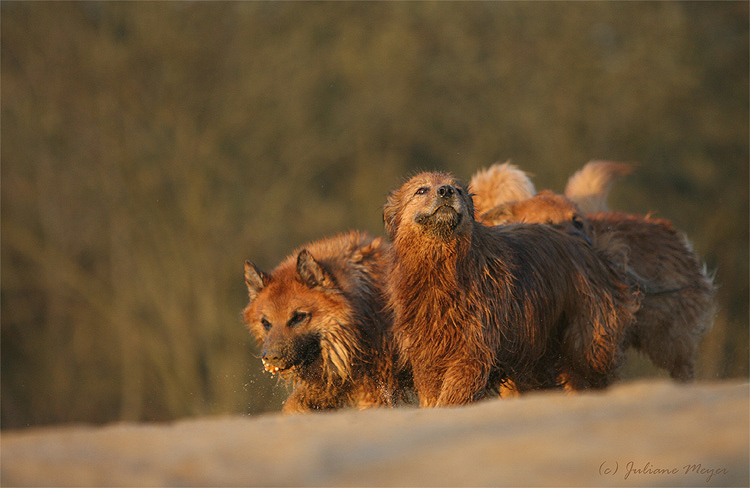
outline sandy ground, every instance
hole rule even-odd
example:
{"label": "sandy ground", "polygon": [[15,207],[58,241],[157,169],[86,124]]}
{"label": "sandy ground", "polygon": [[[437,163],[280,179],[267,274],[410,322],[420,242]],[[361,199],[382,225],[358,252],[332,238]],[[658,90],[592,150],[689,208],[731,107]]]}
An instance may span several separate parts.
{"label": "sandy ground", "polygon": [[683,387],[661,380],[623,383],[604,393],[578,394],[542,393],[504,400],[489,400],[463,408],[421,410],[414,408],[349,411],[291,416],[273,415],[192,419],[169,424],[117,424],[101,427],[80,426],[5,432],[1,436],[1,486],[377,486],[749,486],[749,384],[737,382],[701,383]]}

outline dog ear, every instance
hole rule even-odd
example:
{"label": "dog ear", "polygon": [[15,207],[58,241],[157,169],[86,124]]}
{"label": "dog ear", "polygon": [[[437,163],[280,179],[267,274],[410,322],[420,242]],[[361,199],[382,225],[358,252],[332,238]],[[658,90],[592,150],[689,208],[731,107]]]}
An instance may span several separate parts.
{"label": "dog ear", "polygon": [[331,288],[335,286],[335,281],[331,275],[327,273],[307,250],[303,249],[299,254],[297,260],[297,273],[303,283],[310,288]]}
{"label": "dog ear", "polygon": [[245,261],[244,270],[245,281],[247,286],[250,300],[252,301],[256,299],[258,295],[268,282],[269,277],[255,266],[254,264],[249,261]]}
{"label": "dog ear", "polygon": [[477,219],[476,218],[474,202],[474,196],[471,192],[471,190],[469,186],[461,182],[460,187],[462,191],[462,195],[464,195],[464,201],[465,201],[470,215],[473,220]]}
{"label": "dog ear", "polygon": [[394,192],[389,195],[386,203],[383,208],[383,219],[387,236],[392,240],[394,240],[396,230],[398,226],[397,217],[398,211],[398,205],[396,196]]}

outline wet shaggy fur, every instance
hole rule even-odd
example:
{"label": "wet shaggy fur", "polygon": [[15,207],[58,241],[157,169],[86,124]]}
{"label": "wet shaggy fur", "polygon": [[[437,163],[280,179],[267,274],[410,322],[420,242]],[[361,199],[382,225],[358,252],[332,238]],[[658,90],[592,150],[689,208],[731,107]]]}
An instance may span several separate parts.
{"label": "wet shaggy fur", "polygon": [[636,315],[636,320],[625,336],[625,347],[633,347],[647,355],[655,365],[668,371],[675,380],[688,381],[695,378],[695,362],[699,343],[712,327],[716,308],[714,301],[716,289],[711,276],[684,234],[675,229],[669,221],[620,213],[596,213],[587,215],[594,243],[603,242],[604,246],[621,245],[626,249],[628,274],[632,275],[632,281],[643,293],[642,305]]}
{"label": "wet shaggy fur", "polygon": [[422,406],[440,406],[464,404],[478,399],[510,379],[519,391],[556,386],[559,372],[571,388],[605,387],[612,379],[620,357],[621,332],[628,328],[638,304],[617,273],[583,240],[548,226],[522,225],[490,228],[475,222],[471,195],[461,183],[445,173],[419,173],[390,195],[383,211],[386,229],[393,242],[390,254],[390,275],[387,286],[390,307],[394,314],[393,334],[399,353],[413,374],[414,384]]}
{"label": "wet shaggy fur", "polygon": [[[705,266],[694,252],[690,241],[667,220],[621,213],[603,212],[583,214],[574,202],[563,196],[547,191],[543,191],[532,198],[499,206],[486,212],[484,222],[490,226],[523,222],[566,225],[572,232],[582,232],[598,247],[620,256],[622,265],[630,283],[642,292],[643,299],[634,324],[625,331],[623,348],[632,347],[644,353],[655,365],[668,371],[673,378],[683,381],[693,380],[695,373],[695,358],[699,342],[711,330],[715,308],[714,302],[715,286]],[[580,177],[575,187],[578,194],[586,195],[585,204],[598,208],[606,207],[606,198],[610,187],[603,178],[589,180],[591,187],[587,190]]]}
{"label": "wet shaggy fur", "polygon": [[249,262],[245,262],[245,280],[249,294],[249,303],[243,312],[244,321],[262,348],[262,360],[266,371],[279,374],[292,384],[293,390],[282,409],[286,412],[294,412],[355,406],[362,407],[393,404],[397,388],[394,374],[392,348],[387,337],[390,321],[385,312],[382,290],[384,253],[388,246],[381,238],[373,239],[363,233],[351,232],[311,243],[296,251],[269,273],[265,273]]}

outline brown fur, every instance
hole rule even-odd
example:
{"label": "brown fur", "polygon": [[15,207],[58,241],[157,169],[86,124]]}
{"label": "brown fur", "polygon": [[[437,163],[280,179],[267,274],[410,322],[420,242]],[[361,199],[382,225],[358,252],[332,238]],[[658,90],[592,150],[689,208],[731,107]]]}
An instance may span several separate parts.
{"label": "brown fur", "polygon": [[[533,198],[500,206],[485,213],[485,224],[496,225],[517,222],[531,222],[566,225],[572,232],[583,232],[600,248],[619,255],[630,282],[642,291],[643,299],[634,324],[626,331],[624,347],[633,347],[647,355],[655,365],[667,370],[673,378],[683,381],[693,380],[697,344],[710,330],[715,309],[713,301],[715,287],[703,264],[693,251],[690,242],[666,220],[618,213],[601,212],[584,215],[574,203],[565,197],[544,190]],[[606,202],[607,186],[597,185],[588,193],[590,201]]]}
{"label": "brown fur", "polygon": [[383,280],[383,257],[388,245],[379,238],[373,239],[362,233],[351,232],[311,243],[293,253],[270,273],[265,273],[249,262],[245,262],[245,278],[250,300],[243,312],[244,322],[262,346],[262,358],[266,371],[279,373],[292,384],[293,390],[284,406],[284,412],[290,412],[356,406],[392,405],[397,391],[391,344],[387,337],[390,320],[386,314],[381,287]]}
{"label": "brown fur", "polygon": [[474,174],[469,183],[469,188],[472,194],[475,211],[479,214],[507,202],[523,200],[532,197],[536,192],[533,183],[526,173],[507,162],[502,164],[496,163],[485,169],[480,170]]}
{"label": "brown fur", "polygon": [[421,406],[439,406],[463,404],[477,399],[510,379],[520,391],[555,386],[558,373],[562,372],[572,388],[603,387],[611,381],[619,359],[620,332],[630,324],[637,303],[614,269],[608,266],[585,241],[548,226],[522,225],[490,228],[475,222],[472,200],[466,188],[447,173],[421,173],[390,194],[383,211],[387,232],[393,238],[387,296],[394,315],[393,333],[400,354],[411,369]]}
{"label": "brown fur", "polygon": [[590,233],[589,224],[576,205],[560,195],[555,194],[548,190],[543,190],[533,197],[519,201],[506,203],[489,210],[482,215],[481,222],[487,225],[500,225],[514,223],[569,224],[574,229],[586,235]]}
{"label": "brown fur", "polygon": [[640,310],[636,313],[636,321],[626,335],[626,346],[635,348],[646,354],[656,366],[667,370],[673,378],[683,381],[694,380],[695,359],[699,341],[711,330],[715,310],[714,297],[716,289],[706,267],[694,252],[691,244],[683,233],[679,232],[667,220],[617,213],[596,213],[587,215],[591,228],[592,239],[597,243],[607,240],[626,247],[628,272],[637,286],[643,290],[644,296]]}

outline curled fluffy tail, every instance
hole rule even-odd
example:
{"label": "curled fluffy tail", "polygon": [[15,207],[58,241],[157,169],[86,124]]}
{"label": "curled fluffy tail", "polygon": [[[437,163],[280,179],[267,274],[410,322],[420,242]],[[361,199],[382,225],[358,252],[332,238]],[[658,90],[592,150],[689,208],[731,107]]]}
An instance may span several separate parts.
{"label": "curled fluffy tail", "polygon": [[565,191],[565,196],[578,205],[583,213],[605,212],[609,211],[607,199],[613,183],[617,179],[632,172],[633,168],[630,164],[605,161],[591,161],[569,178]]}
{"label": "curled fluffy tail", "polygon": [[507,162],[502,164],[496,163],[485,169],[479,170],[472,178],[470,182],[470,190],[473,194],[475,210],[478,215],[499,205],[510,202],[525,200],[532,197],[536,194],[535,188],[527,173]]}

